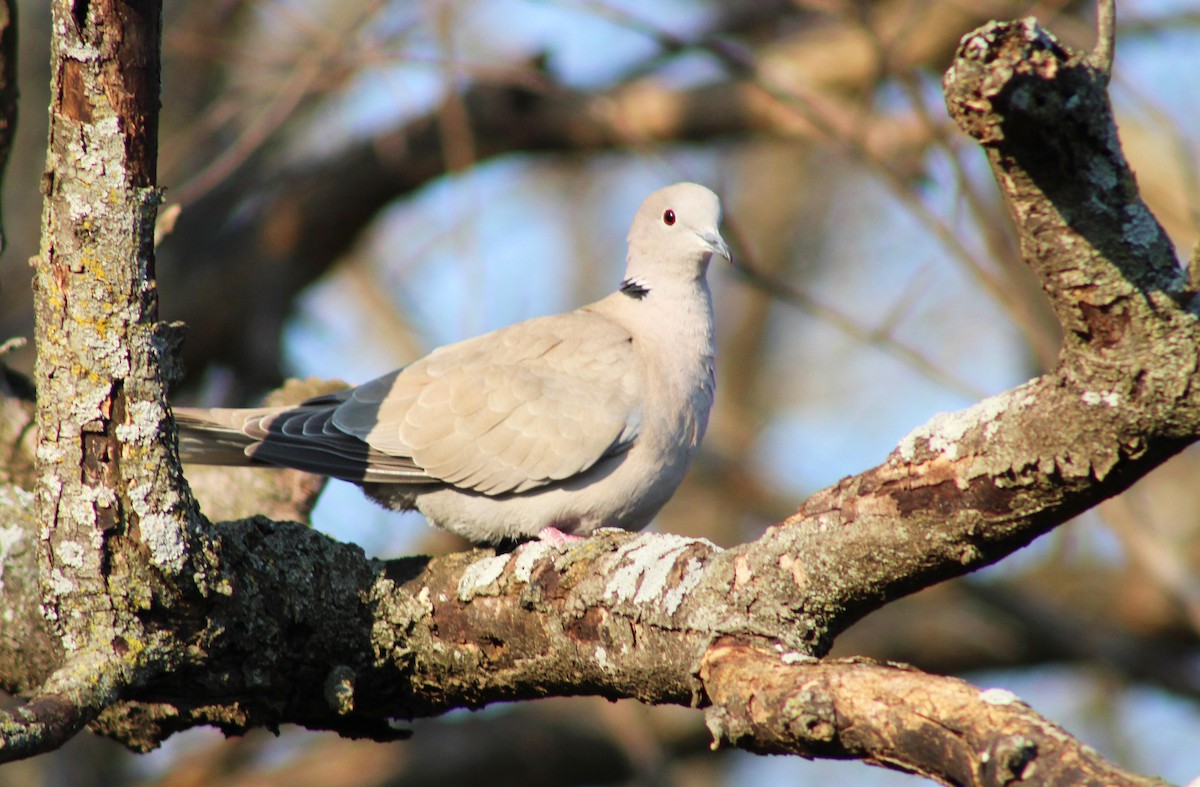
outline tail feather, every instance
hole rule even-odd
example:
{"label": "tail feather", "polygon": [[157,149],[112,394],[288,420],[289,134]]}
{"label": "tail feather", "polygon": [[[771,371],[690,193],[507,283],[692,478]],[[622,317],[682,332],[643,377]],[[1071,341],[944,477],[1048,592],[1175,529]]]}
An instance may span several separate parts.
{"label": "tail feather", "polygon": [[408,456],[394,456],[378,451],[359,438],[337,429],[329,420],[337,405],[336,401],[307,403],[291,407],[240,409],[210,409],[179,407],[173,410],[178,429],[180,457],[183,463],[234,466],[283,467],[330,476],[354,482],[425,484],[437,483],[438,479],[431,477]]}
{"label": "tail feather", "polygon": [[238,411],[228,410],[176,407],[173,411],[178,430],[180,459],[185,463],[196,464],[241,466],[259,464],[246,451],[258,441],[244,433],[235,419],[226,416]]}

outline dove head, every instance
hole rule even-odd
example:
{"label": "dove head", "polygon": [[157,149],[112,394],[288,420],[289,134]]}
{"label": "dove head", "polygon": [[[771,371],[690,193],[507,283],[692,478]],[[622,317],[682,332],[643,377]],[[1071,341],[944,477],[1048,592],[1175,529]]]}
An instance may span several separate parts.
{"label": "dove head", "polygon": [[665,277],[694,279],[703,277],[714,253],[731,261],[730,250],[718,231],[721,214],[719,198],[711,190],[699,184],[684,182],[666,187],[652,193],[643,203],[634,218],[628,237],[627,280],[652,285]]}

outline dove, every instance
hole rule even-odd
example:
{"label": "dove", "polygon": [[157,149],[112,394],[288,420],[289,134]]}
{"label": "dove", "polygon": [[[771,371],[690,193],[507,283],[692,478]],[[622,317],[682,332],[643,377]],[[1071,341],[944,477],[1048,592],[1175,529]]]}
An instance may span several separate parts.
{"label": "dove", "polygon": [[391,510],[419,510],[430,523],[481,545],[536,538],[557,542],[589,535],[598,528],[643,529],[677,490],[705,432],[715,392],[715,343],[712,298],[705,274],[714,255],[732,260],[718,229],[722,209],[717,196],[705,186],[684,182],[651,193],[636,212],[628,236],[625,274],[616,292],[571,312],[536,318],[437,349],[417,361],[367,383],[289,406],[240,409],[174,407],[183,463],[294,468],[359,484],[367,496]]}

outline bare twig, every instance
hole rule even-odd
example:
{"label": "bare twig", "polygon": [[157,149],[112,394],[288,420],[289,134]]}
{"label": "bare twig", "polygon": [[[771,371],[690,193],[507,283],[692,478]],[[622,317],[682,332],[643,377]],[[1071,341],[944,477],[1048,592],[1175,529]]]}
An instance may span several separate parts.
{"label": "bare twig", "polygon": [[1111,79],[1115,50],[1116,28],[1116,15],[1115,0],[1098,0],[1097,7],[1097,42],[1089,57],[1090,62],[1103,76],[1106,82]]}
{"label": "bare twig", "polygon": [[25,347],[27,343],[27,337],[18,336],[9,338],[0,342],[0,358],[7,354]]}
{"label": "bare twig", "polygon": [[[207,165],[177,188],[173,194],[174,202],[187,206],[218,186],[255,154],[317,89],[319,84],[328,74],[329,64],[337,58],[345,45],[344,36],[332,34],[320,26],[312,25],[308,28],[317,43],[314,48],[305,52],[298,65],[292,67],[285,85],[256,113],[253,120],[239,132],[235,140]],[[351,19],[351,29],[367,22],[384,0],[373,0]],[[292,12],[281,3],[277,8],[288,13],[298,20],[303,16]]]}

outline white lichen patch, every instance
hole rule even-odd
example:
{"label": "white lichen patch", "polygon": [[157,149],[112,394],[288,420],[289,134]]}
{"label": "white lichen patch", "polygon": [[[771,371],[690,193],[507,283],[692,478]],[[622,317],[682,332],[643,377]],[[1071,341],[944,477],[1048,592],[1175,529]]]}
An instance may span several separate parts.
{"label": "white lichen patch", "polygon": [[94,522],[96,517],[98,490],[82,486],[78,488],[78,495],[72,499],[62,499],[59,508],[60,513],[64,515],[72,522],[82,524]]}
{"label": "white lichen patch", "polygon": [[523,583],[528,583],[532,576],[533,569],[542,559],[555,551],[553,544],[538,540],[528,542],[520,546],[513,561],[513,577]]}
{"label": "white lichen patch", "polygon": [[78,569],[83,567],[85,553],[83,547],[75,541],[66,541],[56,545],[55,552],[57,560],[64,565]]}
{"label": "white lichen patch", "polygon": [[129,488],[130,505],[139,518],[139,526],[142,541],[147,547],[155,564],[165,569],[176,572],[182,569],[186,552],[184,535],[185,527],[179,516],[166,512],[183,510],[174,504],[175,500],[163,500],[160,508],[152,503],[153,487],[149,484],[140,484]]}
{"label": "white lichen patch", "polygon": [[166,415],[164,408],[157,402],[138,401],[130,404],[128,410],[129,423],[118,425],[115,430],[117,438],[125,443],[134,443],[146,446],[152,444]]}
{"label": "white lichen patch", "polygon": [[77,638],[69,630],[62,635],[61,641],[65,651],[68,653],[73,653],[79,650],[79,644]]}
{"label": "white lichen patch", "polygon": [[154,513],[141,517],[139,524],[143,543],[149,548],[152,559],[156,565],[174,572],[180,571],[183,567],[186,549],[183,533],[183,523],[174,516],[161,513]]}
{"label": "white lichen patch", "polygon": [[[115,379],[124,379],[130,375],[131,366],[129,354],[124,343],[123,332],[111,325],[105,330],[99,330],[93,335],[88,343],[89,350],[87,356],[89,364],[96,372]],[[107,398],[108,392],[103,388],[99,388],[95,391]]]}
{"label": "white lichen patch", "polygon": [[702,563],[694,558],[689,561],[677,583],[670,582],[677,561],[692,545],[701,544],[710,552],[719,552],[719,548],[705,539],[694,539],[668,534],[663,534],[628,542],[621,546],[613,555],[616,566],[603,591],[604,598],[622,602],[631,600],[637,604],[661,604],[669,614],[673,614],[686,596],[699,582],[702,576]]}
{"label": "white lichen patch", "polygon": [[135,485],[129,488],[129,498],[134,511],[139,517],[143,517],[151,515],[154,511],[149,499],[154,489],[149,483]]}
{"label": "white lichen patch", "polygon": [[488,590],[501,576],[510,559],[510,555],[499,555],[482,559],[468,566],[460,578],[457,588],[457,593],[459,600],[465,603],[470,601],[473,597],[486,594]]}
{"label": "white lichen patch", "polygon": [[93,487],[83,486],[78,491],[79,499],[87,504],[90,510],[97,507],[110,508],[116,505],[117,501],[117,496],[115,491],[109,487],[105,486],[99,486]]}
{"label": "white lichen patch", "polygon": [[[123,183],[125,179],[123,169],[116,164],[122,160],[122,156],[114,155],[108,146],[123,138],[117,115],[105,113],[94,117],[91,123],[81,126],[81,134],[72,147],[69,168],[70,173],[89,187],[98,188]],[[92,217],[95,208],[93,204],[94,196],[86,189],[71,189],[66,192],[71,218],[78,223]]]}
{"label": "white lichen patch", "polygon": [[1023,409],[1033,401],[1033,394],[1029,389],[1035,384],[1031,381],[1009,391],[989,397],[962,411],[937,413],[925,424],[913,430],[900,441],[898,447],[901,457],[907,461],[915,459],[919,442],[925,442],[931,452],[943,455],[952,462],[959,457],[959,443],[970,429],[982,426],[985,438],[991,438],[998,428],[997,418],[1002,414]]}
{"label": "white lichen patch", "polygon": [[[101,417],[103,403],[111,396],[111,389],[107,386],[85,386],[83,390],[76,390],[71,403],[70,412],[71,417],[78,423],[87,423],[95,421]],[[97,359],[97,366],[101,366]]]}
{"label": "white lichen patch", "polygon": [[[40,463],[47,464],[56,464],[65,461],[67,455],[65,446],[57,442],[44,441],[40,441],[36,448],[37,457]],[[73,427],[69,424],[63,424],[64,432]]]}
{"label": "white lichen patch", "polygon": [[1081,400],[1088,405],[1094,406],[1103,404],[1111,408],[1117,407],[1120,403],[1120,394],[1114,391],[1105,392],[1087,391],[1081,395]]}
{"label": "white lichen patch", "polygon": [[50,575],[50,579],[49,583],[51,591],[57,596],[61,596],[71,592],[75,587],[74,582],[69,578],[58,568],[53,568]]}
{"label": "white lichen patch", "polygon": [[703,564],[696,558],[689,560],[678,583],[663,595],[663,604],[669,614],[674,614],[684,599],[700,582],[703,576]]}
{"label": "white lichen patch", "polygon": [[979,699],[986,704],[997,706],[1005,706],[1020,702],[1019,697],[1009,690],[1000,688],[991,688],[980,691]]}

